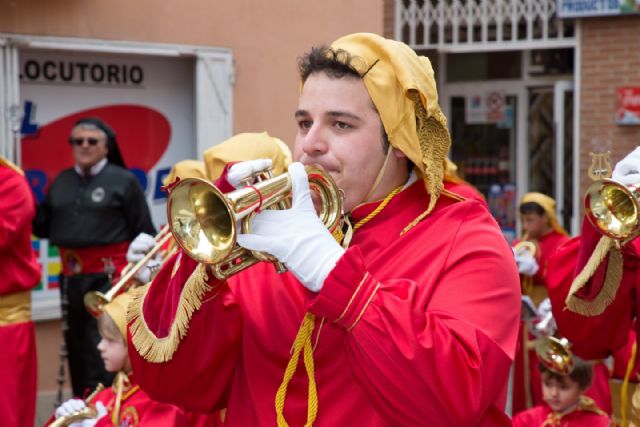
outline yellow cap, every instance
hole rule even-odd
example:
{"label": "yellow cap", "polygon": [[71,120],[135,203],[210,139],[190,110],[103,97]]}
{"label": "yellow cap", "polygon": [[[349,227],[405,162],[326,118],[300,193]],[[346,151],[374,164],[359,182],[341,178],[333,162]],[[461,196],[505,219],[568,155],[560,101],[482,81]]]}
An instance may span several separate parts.
{"label": "yellow cap", "polygon": [[204,162],[196,160],[184,160],[175,164],[167,176],[163,180],[163,184],[167,186],[175,181],[178,176],[182,179],[189,178],[201,178],[206,179],[207,177],[204,165]]}
{"label": "yellow cap", "polygon": [[126,318],[127,307],[132,299],[132,295],[130,291],[128,291],[116,296],[113,300],[102,307],[102,311],[111,317],[125,340],[127,337],[127,316]]}
{"label": "yellow cap", "polygon": [[542,193],[536,192],[529,192],[524,195],[521,200],[521,204],[533,202],[541,206],[550,219],[550,226],[557,232],[566,235],[568,235],[567,231],[558,223],[556,214],[555,210],[556,206],[556,201],[552,198]]}
{"label": "yellow cap", "polygon": [[[416,166],[423,177],[427,191],[432,196],[426,214],[431,211],[444,187],[444,159],[451,143],[446,120],[439,106],[433,68],[428,58],[416,54],[409,46],[404,43],[368,33],[358,33],[343,37],[332,43],[331,48],[335,51],[342,50],[348,52],[352,58],[348,65],[360,74],[367,90],[380,116],[391,145],[405,154]],[[337,55],[338,61],[345,55]]]}
{"label": "yellow cap", "polygon": [[207,177],[212,180],[216,180],[220,175],[227,163],[234,162],[252,160],[263,158],[267,158],[272,160],[272,170],[275,175],[280,175],[285,171],[292,160],[291,152],[287,145],[279,139],[271,136],[266,132],[260,133],[240,133],[205,151],[204,156],[204,161]]}

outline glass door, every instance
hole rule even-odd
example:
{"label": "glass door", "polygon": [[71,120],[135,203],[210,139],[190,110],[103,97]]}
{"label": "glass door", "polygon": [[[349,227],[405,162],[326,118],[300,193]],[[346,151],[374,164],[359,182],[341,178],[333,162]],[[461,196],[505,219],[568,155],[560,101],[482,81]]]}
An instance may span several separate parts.
{"label": "glass door", "polygon": [[451,131],[453,143],[450,155],[453,162],[457,164],[460,175],[468,182],[473,185],[485,196],[492,214],[496,219],[506,237],[510,242],[517,237],[516,228],[517,218],[516,161],[518,104],[518,95],[503,93],[498,90],[489,90],[478,94],[472,91],[468,94],[449,97]]}

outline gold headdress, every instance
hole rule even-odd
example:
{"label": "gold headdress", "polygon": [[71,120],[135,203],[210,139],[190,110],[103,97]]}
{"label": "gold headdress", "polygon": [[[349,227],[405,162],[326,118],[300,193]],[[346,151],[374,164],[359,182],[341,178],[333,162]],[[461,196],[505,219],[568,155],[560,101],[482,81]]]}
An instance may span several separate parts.
{"label": "gold headdress", "polygon": [[439,106],[433,68],[428,58],[417,55],[407,44],[368,33],[357,33],[340,38],[331,45],[332,50],[337,51],[342,50],[348,52],[351,59],[348,65],[360,74],[367,90],[380,116],[391,145],[401,151],[415,164],[425,183],[426,188],[431,197],[427,211],[414,220],[412,224],[418,222],[432,210],[444,188],[443,182],[445,158],[451,143],[446,119]]}

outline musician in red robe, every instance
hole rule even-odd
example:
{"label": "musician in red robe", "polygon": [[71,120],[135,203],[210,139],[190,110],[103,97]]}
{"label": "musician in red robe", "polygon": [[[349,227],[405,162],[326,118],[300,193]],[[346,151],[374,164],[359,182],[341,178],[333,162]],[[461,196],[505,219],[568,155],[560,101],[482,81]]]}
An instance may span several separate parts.
{"label": "musician in red robe", "polygon": [[[152,398],[205,412],[227,407],[226,425],[415,425],[448,426],[455,425],[508,426],[511,422],[504,412],[508,374],[515,350],[519,312],[519,285],[513,255],[488,211],[477,201],[450,195],[443,187],[443,163],[450,141],[445,118],[439,108],[431,64],[404,44],[369,34],[355,34],[339,39],[329,48],[315,48],[300,61],[302,86],[296,117],[298,128],[293,158],[306,165],[321,164],[344,192],[345,227],[334,237],[317,217],[302,163],[289,166],[293,203],[289,210],[264,210],[253,219],[251,233],[237,236],[241,246],[273,255],[287,267],[288,273],[276,274],[273,265],[262,262],[223,281],[213,277],[210,269],[181,253],[163,267],[147,289],[140,293],[129,309],[130,352],[135,375]],[[224,192],[234,189],[228,183],[219,182]]]}
{"label": "musician in red robe", "polygon": [[612,425],[611,420],[607,414],[595,404],[593,400],[583,394],[592,382],[593,368],[591,364],[575,358],[575,365],[569,373],[556,371],[551,366],[539,365],[539,369],[541,373],[541,385],[544,402],[513,417],[513,427],[582,427],[586,426],[593,427],[608,427]]}
{"label": "musician in red robe", "polygon": [[3,424],[20,427],[32,427],[34,422],[36,401],[37,371],[36,347],[34,325],[31,319],[31,291],[38,283],[41,273],[36,254],[32,247],[31,238],[31,222],[35,214],[35,202],[21,169],[0,156],[0,344],[3,349],[0,353],[0,376],[2,384],[0,388],[0,412]]}
{"label": "musician in red robe", "polygon": [[102,339],[98,346],[106,371],[117,373],[112,386],[100,391],[88,402],[78,399],[70,399],[57,408],[50,421],[83,410],[87,404],[95,408],[97,416],[76,422],[71,426],[86,427],[105,427],[109,426],[130,427],[154,427],[173,426],[184,427],[197,425],[195,421],[191,422],[189,416],[184,410],[172,405],[152,401],[141,388],[132,372],[126,341],[126,310],[131,298],[131,292],[126,292],[117,296],[110,302],[101,307],[98,319],[98,328]]}
{"label": "musician in red robe", "polygon": [[[638,328],[637,316],[640,300],[637,296],[640,283],[638,271],[640,242],[636,239],[612,238],[605,236],[585,218],[583,223],[581,236],[564,245],[550,261],[549,294],[552,300],[554,314],[561,332],[574,343],[575,352],[585,358],[595,359],[622,353],[627,346],[626,354],[631,355],[630,331]],[[615,165],[612,178],[624,185],[630,186],[640,183],[640,148],[636,149]],[[631,370],[638,364],[637,353],[635,359],[614,369],[619,377],[628,365]],[[635,381],[630,370],[628,381]],[[640,413],[640,408],[636,406],[631,409]],[[610,217],[615,220],[620,211]]]}

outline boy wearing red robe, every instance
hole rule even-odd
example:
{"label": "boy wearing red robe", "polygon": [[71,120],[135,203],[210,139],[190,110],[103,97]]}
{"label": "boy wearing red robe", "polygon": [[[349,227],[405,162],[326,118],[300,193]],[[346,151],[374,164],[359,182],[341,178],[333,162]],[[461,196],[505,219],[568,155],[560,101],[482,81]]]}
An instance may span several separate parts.
{"label": "boy wearing red robe", "polygon": [[[448,426],[453,425],[510,426],[504,411],[508,373],[515,349],[519,314],[519,284],[513,256],[494,220],[479,202],[450,195],[443,186],[444,157],[450,143],[446,121],[438,105],[431,64],[404,44],[370,34],[354,34],[338,40],[331,47],[317,48],[301,60],[302,91],[295,116],[299,128],[293,156],[298,161],[288,168],[293,190],[291,210],[264,210],[253,219],[251,233],[237,235],[240,246],[273,255],[290,271],[277,275],[270,263],[259,263],[225,280],[216,279],[209,269],[180,252],[133,301],[129,314],[132,361],[138,380],[154,399],[174,402],[203,412],[227,407],[226,425],[417,425]],[[321,164],[342,190],[346,224],[337,242],[315,213],[303,164]],[[234,180],[219,187],[227,192],[238,184]]]}
{"label": "boy wearing red robe", "polygon": [[597,406],[594,401],[584,394],[591,382],[593,374],[592,365],[576,358],[574,361],[575,365],[569,373],[554,370],[552,366],[547,366],[543,363],[538,364],[541,375],[541,385],[544,403],[516,415],[513,419],[513,427],[581,427],[585,426],[594,427],[608,427],[612,425],[611,420],[608,415]]}

